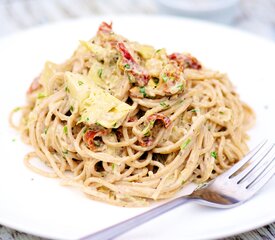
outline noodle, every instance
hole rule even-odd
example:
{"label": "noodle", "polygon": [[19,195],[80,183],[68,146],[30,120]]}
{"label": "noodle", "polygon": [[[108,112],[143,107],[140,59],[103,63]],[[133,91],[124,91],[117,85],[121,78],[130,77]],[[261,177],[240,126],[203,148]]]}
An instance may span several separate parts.
{"label": "noodle", "polygon": [[[112,25],[102,23],[95,37],[87,42],[82,41],[72,57],[62,64],[47,62],[41,74],[32,83],[27,93],[27,105],[21,108],[22,116],[18,129],[21,133],[23,140],[34,147],[34,152],[27,155],[24,161],[28,168],[47,177],[59,177],[63,184],[77,187],[93,199],[123,206],[142,206],[153,200],[170,198],[187,184],[191,182],[201,183],[211,180],[241,159],[248,150],[246,143],[248,139],[246,132],[254,120],[254,113],[246,104],[242,103],[226,75],[203,67],[196,58],[186,53],[175,53],[168,55],[164,49],[155,50],[153,47],[132,42],[113,32]],[[37,157],[51,168],[53,172],[48,172],[35,166],[31,160]],[[12,121],[13,110],[10,120],[13,127],[17,127]]]}

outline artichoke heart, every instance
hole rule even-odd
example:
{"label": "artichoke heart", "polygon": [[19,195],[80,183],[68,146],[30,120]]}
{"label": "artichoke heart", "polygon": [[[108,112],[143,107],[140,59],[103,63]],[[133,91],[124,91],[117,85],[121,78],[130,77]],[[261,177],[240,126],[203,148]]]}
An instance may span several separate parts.
{"label": "artichoke heart", "polygon": [[67,86],[69,94],[78,102],[79,106],[79,113],[81,116],[80,122],[83,122],[90,125],[93,124],[99,124],[106,128],[118,128],[122,123],[130,111],[133,110],[133,107],[121,101],[110,94],[98,86],[87,76],[66,72],[65,75],[65,79]]}

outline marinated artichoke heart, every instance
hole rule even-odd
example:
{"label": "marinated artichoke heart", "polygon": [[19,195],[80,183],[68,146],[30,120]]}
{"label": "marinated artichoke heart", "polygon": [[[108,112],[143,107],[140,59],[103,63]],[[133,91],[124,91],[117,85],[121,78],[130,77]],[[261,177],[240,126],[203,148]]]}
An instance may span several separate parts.
{"label": "marinated artichoke heart", "polygon": [[122,123],[130,111],[134,108],[111,95],[109,93],[98,86],[87,76],[66,72],[65,75],[65,80],[68,88],[68,92],[78,103],[79,109],[79,113],[81,116],[80,122],[83,122],[90,125],[93,124],[99,124],[106,128],[118,128]]}

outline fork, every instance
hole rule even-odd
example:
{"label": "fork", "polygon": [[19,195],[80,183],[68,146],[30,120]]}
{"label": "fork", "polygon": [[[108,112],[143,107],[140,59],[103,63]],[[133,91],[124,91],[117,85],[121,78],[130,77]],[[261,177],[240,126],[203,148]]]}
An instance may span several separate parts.
{"label": "fork", "polygon": [[191,194],[187,196],[182,196],[161,205],[141,214],[112,226],[80,239],[82,240],[111,239],[120,235],[166,212],[191,200],[196,202],[199,204],[217,208],[231,208],[241,204],[250,199],[255,194],[271,179],[274,174],[275,144],[267,140],[264,140],[241,160],[228,170],[213,180],[206,184],[201,185]]}

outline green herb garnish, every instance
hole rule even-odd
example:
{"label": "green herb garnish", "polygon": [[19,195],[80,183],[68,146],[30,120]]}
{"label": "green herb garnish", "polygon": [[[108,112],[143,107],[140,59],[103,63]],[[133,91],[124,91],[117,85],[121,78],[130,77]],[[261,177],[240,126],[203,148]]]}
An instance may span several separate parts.
{"label": "green herb garnish", "polygon": [[198,112],[200,110],[198,109],[194,109],[190,110],[190,112]]}
{"label": "green herb garnish", "polygon": [[74,108],[71,104],[70,108],[70,112],[73,113],[74,109]]}
{"label": "green herb garnish", "polygon": [[185,149],[191,141],[192,140],[188,138],[185,142],[182,142],[184,143],[180,146],[181,150]]}
{"label": "green herb garnish", "polygon": [[70,93],[70,91],[68,87],[66,85],[65,90],[66,92]]}
{"label": "green herb garnish", "polygon": [[44,98],[45,96],[46,98],[45,94],[41,93],[38,93],[38,94],[37,98],[40,99]]}
{"label": "green herb garnish", "polygon": [[126,64],[125,63],[124,68],[129,69],[130,69],[130,65],[128,64]]}
{"label": "green herb garnish", "polygon": [[94,145],[98,147],[100,146],[100,141],[98,140],[94,140]]}
{"label": "green herb garnish", "polygon": [[151,133],[152,132],[148,131],[144,133],[144,137],[149,137]]}
{"label": "green herb garnish", "polygon": [[87,132],[88,128],[86,126],[83,130],[83,134],[85,134]]}
{"label": "green herb garnish", "polygon": [[127,72],[126,72],[128,79],[130,83],[135,83],[135,78]]}
{"label": "green herb garnish", "polygon": [[83,81],[78,81],[78,85],[80,86],[84,84]]}
{"label": "green herb garnish", "polygon": [[44,130],[44,134],[47,134],[48,130],[48,128],[45,128]]}
{"label": "green herb garnish", "polygon": [[98,126],[101,126],[101,124],[97,121],[94,123]]}
{"label": "green herb garnish", "polygon": [[140,87],[139,89],[140,93],[144,94],[143,95],[143,97],[146,97],[146,94],[145,87]]}
{"label": "green herb garnish", "polygon": [[169,77],[165,74],[164,74],[161,76],[164,82],[167,82],[169,79]]}
{"label": "green herb garnish", "polygon": [[66,124],[63,128],[63,131],[67,136],[68,132],[68,128]]}
{"label": "green herb garnish", "polygon": [[214,150],[212,153],[211,151],[211,157],[212,157],[216,159],[217,159],[217,154]]}
{"label": "green herb garnish", "polygon": [[153,120],[149,122],[150,126],[154,126],[155,120]]}
{"label": "green herb garnish", "polygon": [[183,84],[179,84],[178,86],[177,84],[177,88],[181,91],[183,88]]}
{"label": "green herb garnish", "polygon": [[64,150],[66,151],[61,152],[66,155],[67,153],[68,155],[68,150]]}
{"label": "green herb garnish", "polygon": [[115,167],[115,163],[112,163],[112,169],[114,172]]}
{"label": "green herb garnish", "polygon": [[167,104],[164,102],[160,102],[160,105],[163,107],[167,107]]}
{"label": "green herb garnish", "polygon": [[97,73],[100,79],[101,78],[102,78],[103,69],[99,69],[97,72]]}
{"label": "green herb garnish", "polygon": [[17,107],[13,109],[13,112],[16,112],[20,110],[21,108],[22,107]]}

